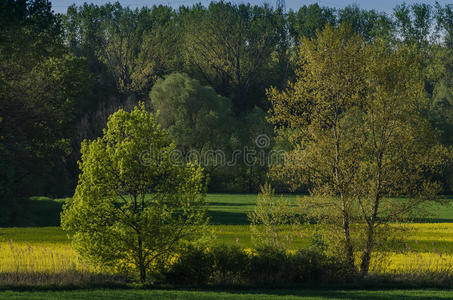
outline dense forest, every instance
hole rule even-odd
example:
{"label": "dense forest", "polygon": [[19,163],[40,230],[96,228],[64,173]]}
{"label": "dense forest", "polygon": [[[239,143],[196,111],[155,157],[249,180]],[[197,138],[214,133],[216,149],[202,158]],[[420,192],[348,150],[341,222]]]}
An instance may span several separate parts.
{"label": "dense forest", "polygon": [[[100,6],[92,4],[70,6],[65,14],[55,14],[48,0],[5,0],[0,3],[0,198],[11,212],[31,195],[72,196],[77,180],[81,141],[101,136],[109,116],[120,108],[129,110],[142,100],[149,111],[155,112],[160,125],[167,129],[182,157],[221,150],[228,162],[233,159],[238,148],[268,152],[288,147],[285,140],[274,138],[273,128],[266,118],[270,107],[267,96],[268,88],[284,89],[294,78],[299,62],[297,49],[303,38],[312,38],[328,24],[335,26],[345,24],[371,42],[378,37],[392,47],[402,44],[415,45],[421,55],[426,97],[430,99],[430,109],[425,112],[436,129],[444,146],[453,144],[453,7],[422,4],[396,6],[391,15],[373,10],[364,10],[357,6],[335,9],[314,4],[289,12],[269,6],[239,5],[221,1],[204,6],[200,4],[174,9],[166,5],[131,9],[117,2]],[[254,157],[254,164],[245,159],[237,159],[234,164],[219,164],[203,160],[205,172],[209,177],[209,190],[213,192],[253,192],[268,179],[268,164],[258,163],[259,157]],[[450,193],[453,188],[453,165],[442,171],[443,193]],[[290,188],[275,181],[276,188],[283,191]],[[259,144],[257,137],[268,137],[264,146]]]}

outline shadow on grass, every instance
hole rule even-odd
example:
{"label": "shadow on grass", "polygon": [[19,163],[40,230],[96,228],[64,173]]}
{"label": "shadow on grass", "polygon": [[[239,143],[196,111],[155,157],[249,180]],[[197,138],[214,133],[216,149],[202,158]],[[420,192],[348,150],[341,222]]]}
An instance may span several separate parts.
{"label": "shadow on grass", "polygon": [[25,206],[23,208],[21,212],[8,227],[33,227],[56,226],[60,226],[60,215],[64,202],[55,200],[45,197],[32,197],[29,201],[25,202]]}
{"label": "shadow on grass", "polygon": [[208,214],[211,220],[210,223],[216,225],[248,225],[249,223],[248,218],[246,213],[227,212],[223,211],[208,211]]}
{"label": "shadow on grass", "polygon": [[405,221],[408,223],[453,223],[453,219],[451,218],[431,218],[427,217],[429,218],[416,218],[409,220]]}
{"label": "shadow on grass", "polygon": [[218,202],[208,202],[208,205],[211,206],[233,206],[231,207],[250,206],[252,207],[256,204],[254,203],[236,203]]}

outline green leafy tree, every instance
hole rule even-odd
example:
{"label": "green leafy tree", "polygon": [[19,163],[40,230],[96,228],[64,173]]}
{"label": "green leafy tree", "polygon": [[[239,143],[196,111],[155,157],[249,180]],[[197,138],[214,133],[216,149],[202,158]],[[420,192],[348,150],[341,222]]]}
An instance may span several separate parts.
{"label": "green leafy tree", "polygon": [[210,87],[201,85],[200,81],[190,78],[187,74],[173,73],[158,81],[154,86],[150,93],[150,98],[153,109],[157,112],[157,120],[162,127],[168,130],[177,147],[182,151],[185,156],[190,150],[195,150],[201,153],[205,150],[224,149],[228,141],[231,134],[231,123],[234,122],[232,113],[231,100],[225,97],[219,95]]}
{"label": "green leafy tree", "polygon": [[[396,50],[389,48],[383,42],[378,41],[369,46],[366,64],[367,92],[364,96],[364,104],[358,111],[352,112],[351,117],[348,121],[351,139],[356,138],[358,152],[356,158],[360,163],[352,183],[357,188],[352,192],[360,208],[360,216],[365,221],[366,233],[366,240],[361,257],[360,270],[364,276],[368,273],[372,251],[376,245],[375,232],[384,222],[397,221],[424,203],[437,200],[437,195],[441,190],[437,178],[449,159],[451,152],[439,143],[439,137],[426,116],[426,111],[429,106],[429,100],[424,95],[424,86],[420,70],[420,53],[413,47],[402,47]],[[390,198],[405,194],[405,198],[397,201]]]}
{"label": "green leafy tree", "polygon": [[248,217],[251,223],[250,227],[252,235],[252,240],[255,246],[259,248],[263,248],[269,247],[280,250],[286,250],[292,242],[295,234],[296,216],[294,208],[288,200],[280,199],[275,199],[275,191],[270,184],[264,184],[260,189],[254,211],[248,212]]}
{"label": "green leafy tree", "polygon": [[347,23],[351,26],[353,31],[357,32],[367,40],[371,40],[377,37],[383,39],[392,39],[394,32],[394,25],[392,19],[384,13],[380,13],[373,10],[367,10],[361,9],[356,5],[350,5],[339,11],[338,22],[341,23]]}
{"label": "green leafy tree", "polygon": [[225,165],[232,151],[230,141],[236,121],[233,114],[230,99],[219,95],[210,86],[203,86],[198,80],[190,78],[187,74],[173,73],[157,81],[150,93],[151,104],[156,113],[156,119],[163,128],[167,129],[178,150],[186,161],[197,160],[203,167],[210,180],[210,187],[218,185],[225,170]]}
{"label": "green leafy tree", "polygon": [[435,15],[437,27],[444,32],[444,42],[446,46],[450,49],[453,49],[453,7],[450,5],[446,5],[443,7],[437,2],[436,1],[435,7],[436,11]]}
{"label": "green leafy tree", "polygon": [[308,6],[304,5],[296,12],[292,11],[288,12],[289,33],[293,36],[294,40],[298,43],[302,37],[314,38],[316,36],[316,32],[323,29],[327,24],[334,25],[336,24],[335,10],[330,8],[325,7],[321,7],[316,3]]}
{"label": "green leafy tree", "polygon": [[[115,82],[106,65],[99,60],[98,53],[104,43],[103,40],[102,24],[108,19],[115,15],[116,11],[121,9],[121,5],[117,2],[113,4],[106,4],[101,6],[84,3],[83,6],[78,7],[74,5],[70,6],[62,17],[62,22],[64,30],[64,36],[71,53],[78,57],[82,57],[86,58],[91,72],[94,73],[92,80],[96,87],[84,100],[80,105],[82,115],[95,111],[100,105],[113,102],[120,102],[119,92],[117,91]],[[102,131],[101,130],[94,138],[100,135]],[[80,146],[79,140],[76,144]],[[104,127],[106,122],[101,125]]]}
{"label": "green leafy tree", "polygon": [[168,50],[172,47],[164,47],[164,43],[169,32],[166,32],[164,27],[154,24],[149,20],[142,21],[141,16],[147,13],[146,7],[139,11],[138,9],[133,11],[128,8],[118,9],[113,20],[106,19],[102,24],[102,46],[97,52],[100,61],[104,63],[112,75],[118,90],[128,97],[132,97],[136,99],[143,100],[152,84],[165,70],[165,64],[168,57]]}
{"label": "green leafy tree", "polygon": [[395,22],[398,30],[403,41],[407,43],[415,43],[420,47],[426,47],[429,43],[434,34],[436,34],[435,30],[432,26],[434,21],[433,17],[433,7],[428,4],[415,4],[408,6],[404,3],[395,7],[394,12]]}
{"label": "green leafy tree", "polygon": [[[39,194],[54,194],[64,192],[59,188],[66,189],[70,183],[66,176],[66,160],[70,151],[70,142],[79,102],[91,91],[91,78],[85,59],[75,57],[69,53],[62,40],[60,18],[52,12],[49,1],[37,1],[6,1],[1,3],[0,50],[0,119],[0,131],[3,159],[8,167],[1,168],[2,177],[7,178],[9,194],[0,194],[0,198],[5,201],[4,212],[11,210],[22,200],[26,200],[29,196]],[[10,218],[2,218],[3,223],[13,222],[15,217],[12,213]],[[61,170],[59,176],[54,174]]]}
{"label": "green leafy tree", "polygon": [[96,109],[98,105],[104,102],[111,102],[113,97],[121,105],[128,99],[135,104],[138,99],[145,100],[150,88],[156,79],[174,69],[178,56],[176,52],[179,45],[177,28],[173,22],[174,14],[172,7],[164,6],[143,7],[133,10],[127,7],[122,7],[119,2],[103,5],[85,4],[79,7],[73,5],[69,7],[67,12],[63,19],[65,37],[74,55],[87,57],[91,70],[97,74],[96,81],[98,88],[90,101],[94,103],[87,103],[85,109]]}
{"label": "green leafy tree", "polygon": [[242,149],[243,152],[240,160],[236,166],[241,172],[235,176],[240,180],[241,189],[248,192],[254,192],[259,191],[259,187],[267,182],[267,173],[270,165],[275,157],[271,156],[274,144],[273,141],[274,135],[272,127],[266,120],[267,114],[263,109],[256,107],[240,118],[237,127],[235,131],[235,135],[238,139],[238,149]]}
{"label": "green leafy tree", "polygon": [[[420,57],[416,49],[411,47],[391,48],[379,40],[369,43],[346,27],[341,25],[337,30],[329,26],[313,40],[305,39],[300,48],[301,61],[298,80],[282,93],[272,89],[268,93],[273,106],[271,121],[275,123],[279,132],[287,137],[293,148],[287,153],[285,164],[276,170],[276,174],[287,172],[298,175],[292,178],[294,184],[310,184],[313,197],[301,199],[301,213],[325,223],[332,233],[331,238],[343,246],[339,248],[351,269],[355,269],[355,253],[361,252],[360,271],[364,276],[368,273],[372,251],[384,242],[378,238],[378,229],[385,228],[385,224],[406,217],[423,203],[436,199],[439,188],[436,176],[449,158],[451,151],[439,145],[436,135],[425,115],[428,103],[424,97],[423,83],[420,72]],[[391,198],[402,195],[406,197],[398,200]]]}
{"label": "green leafy tree", "polygon": [[342,133],[343,129],[340,125],[341,114],[360,101],[359,96],[364,87],[363,68],[362,64],[364,55],[363,40],[360,36],[353,34],[349,27],[342,26],[337,30],[328,25],[323,32],[314,40],[304,39],[300,47],[300,67],[297,73],[297,79],[288,90],[281,93],[274,89],[269,90],[269,98],[272,104],[271,121],[278,126],[280,134],[289,135],[288,139],[293,146],[292,151],[288,152],[284,165],[276,167],[273,171],[274,176],[281,177],[287,174],[296,174],[287,178],[295,188],[304,183],[310,183],[313,187],[312,193],[326,199],[336,195],[339,202],[327,207],[336,207],[331,211],[322,211],[334,218],[341,229],[343,238],[341,242],[344,256],[348,264],[353,267],[354,263],[354,252],[351,234],[351,199],[348,195],[352,175],[347,171],[355,169],[355,161],[352,157],[352,148],[343,146],[345,137]]}
{"label": "green leafy tree", "polygon": [[206,220],[204,194],[205,186],[201,168],[191,164],[182,164],[174,159],[173,152],[175,148],[168,138],[168,134],[155,123],[153,116],[144,109],[144,105],[140,105],[130,113],[120,110],[111,116],[103,136],[90,142],[85,141],[82,146],[81,173],[73,199],[65,204],[61,217],[62,228],[72,234],[74,246],[81,255],[92,262],[102,266],[131,268],[138,271],[142,283],[146,282],[148,270],[160,259],[174,253],[186,241],[199,239],[202,226]]}
{"label": "green leafy tree", "polygon": [[33,0],[29,1],[17,0],[9,0],[0,2],[0,55],[4,58],[12,59],[18,64],[31,68],[40,58],[54,55],[63,52],[61,35],[62,31],[60,15],[54,14],[51,8],[51,2],[44,0]]}
{"label": "green leafy tree", "polygon": [[263,79],[262,74],[266,74],[272,63],[272,56],[276,51],[280,42],[287,42],[282,39],[280,27],[285,25],[281,20],[282,15],[279,11],[275,11],[268,6],[236,5],[224,2],[211,3],[207,9],[196,7],[184,15],[183,22],[186,34],[184,40],[186,58],[192,74],[196,77],[214,88],[219,94],[229,97],[233,100],[235,112],[242,114],[259,103],[259,96],[264,97],[262,86]]}

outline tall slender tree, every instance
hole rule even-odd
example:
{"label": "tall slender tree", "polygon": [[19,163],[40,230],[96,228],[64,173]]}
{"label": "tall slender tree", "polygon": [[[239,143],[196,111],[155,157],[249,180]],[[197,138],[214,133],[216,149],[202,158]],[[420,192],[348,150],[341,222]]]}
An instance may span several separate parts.
{"label": "tall slender tree", "polygon": [[[290,170],[296,185],[308,182],[312,187],[313,198],[304,198],[301,202],[302,213],[324,222],[332,231],[331,238],[341,244],[341,251],[351,269],[356,269],[355,254],[361,252],[360,271],[363,276],[368,274],[372,252],[384,242],[379,239],[380,231],[389,222],[405,218],[423,203],[435,200],[440,186],[435,179],[451,156],[451,151],[439,144],[436,134],[426,116],[428,102],[424,95],[419,53],[416,47],[404,46],[396,49],[388,47],[387,43],[378,40],[368,43],[348,27],[341,25],[337,30],[329,26],[313,40],[305,39],[300,48],[300,67],[297,81],[288,89],[281,93],[274,89],[269,89],[269,98],[273,105],[271,119],[280,134],[287,137],[294,149],[287,153],[287,162],[275,170],[278,176]],[[396,200],[392,197],[404,195],[404,199]]]}

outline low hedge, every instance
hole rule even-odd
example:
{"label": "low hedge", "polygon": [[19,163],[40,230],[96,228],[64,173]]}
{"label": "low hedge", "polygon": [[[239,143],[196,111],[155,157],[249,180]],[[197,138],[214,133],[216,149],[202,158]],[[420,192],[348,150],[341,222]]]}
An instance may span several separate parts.
{"label": "low hedge", "polygon": [[290,251],[284,251],[268,248],[254,250],[250,249],[242,249],[236,246],[218,246],[210,248],[189,247],[180,252],[172,264],[161,267],[158,271],[164,283],[182,285],[230,285],[275,286],[310,283],[334,283],[349,282],[355,278],[356,274],[347,268],[345,264],[341,261],[310,250]]}

